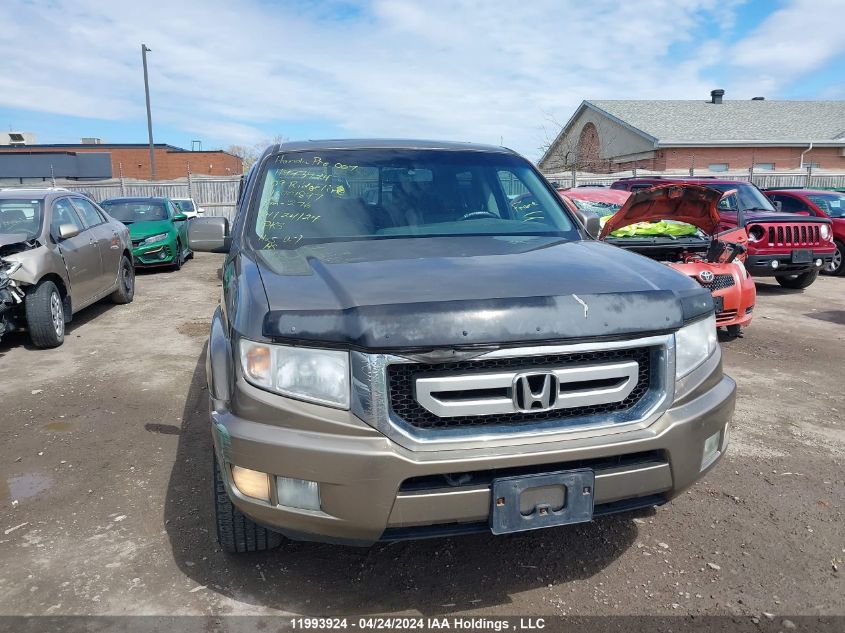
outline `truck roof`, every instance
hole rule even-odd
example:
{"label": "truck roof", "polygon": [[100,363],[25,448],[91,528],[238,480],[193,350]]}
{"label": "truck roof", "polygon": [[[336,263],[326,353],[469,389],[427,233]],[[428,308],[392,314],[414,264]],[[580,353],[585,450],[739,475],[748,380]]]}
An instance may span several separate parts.
{"label": "truck roof", "polygon": [[398,149],[464,151],[473,151],[512,154],[517,154],[513,150],[498,146],[465,142],[409,139],[326,139],[322,140],[313,140],[295,141],[278,144],[272,147],[272,152],[285,151],[304,151],[342,149]]}

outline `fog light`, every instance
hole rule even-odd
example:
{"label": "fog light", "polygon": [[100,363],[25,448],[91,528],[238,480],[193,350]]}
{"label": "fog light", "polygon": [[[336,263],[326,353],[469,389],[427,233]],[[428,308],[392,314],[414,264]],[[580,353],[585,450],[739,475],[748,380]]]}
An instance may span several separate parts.
{"label": "fog light", "polygon": [[774,260],[771,262],[771,266],[773,269],[777,269],[779,265],[779,261],[778,260]]}
{"label": "fog light", "polygon": [[232,465],[231,470],[234,483],[238,490],[244,495],[249,497],[266,501],[270,500],[270,491],[269,478],[266,473]]}
{"label": "fog light", "polygon": [[720,443],[721,429],[706,439],[703,450],[701,469],[702,470],[709,466],[717,457],[720,447]]}
{"label": "fog light", "polygon": [[163,260],[164,259],[166,259],[167,255],[167,254],[163,249],[159,254],[159,258]]}
{"label": "fog light", "polygon": [[823,262],[822,261],[821,259],[817,259],[815,260],[815,264],[817,267],[821,267]]}
{"label": "fog light", "polygon": [[276,477],[277,485],[278,503],[284,506],[309,510],[320,510],[319,486],[317,482],[293,478],[281,477]]}

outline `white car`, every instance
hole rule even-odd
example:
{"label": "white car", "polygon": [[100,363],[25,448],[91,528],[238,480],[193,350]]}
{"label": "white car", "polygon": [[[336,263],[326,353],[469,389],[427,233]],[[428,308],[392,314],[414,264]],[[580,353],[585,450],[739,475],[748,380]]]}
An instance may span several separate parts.
{"label": "white car", "polygon": [[178,207],[179,211],[189,218],[193,218],[204,215],[204,209],[199,207],[192,198],[171,198],[172,202]]}

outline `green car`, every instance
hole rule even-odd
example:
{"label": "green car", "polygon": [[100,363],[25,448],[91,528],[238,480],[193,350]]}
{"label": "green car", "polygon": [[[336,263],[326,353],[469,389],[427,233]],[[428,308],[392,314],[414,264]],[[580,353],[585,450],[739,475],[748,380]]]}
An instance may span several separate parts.
{"label": "green car", "polygon": [[139,197],[137,198],[114,198],[102,201],[100,205],[108,214],[128,227],[132,244],[132,253],[135,267],[148,267],[169,266],[179,270],[187,258],[192,256],[192,252],[188,246],[187,231],[188,217],[180,211],[169,198],[157,197]]}

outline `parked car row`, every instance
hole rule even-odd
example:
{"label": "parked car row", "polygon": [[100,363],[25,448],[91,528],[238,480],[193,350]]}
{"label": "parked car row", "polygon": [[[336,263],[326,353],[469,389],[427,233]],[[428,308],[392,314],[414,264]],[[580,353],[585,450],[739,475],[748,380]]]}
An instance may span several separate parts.
{"label": "parked car row", "polygon": [[717,326],[724,326],[730,335],[736,335],[751,322],[756,298],[753,276],[773,276],[786,288],[806,288],[820,273],[839,274],[842,268],[842,238],[837,238],[845,228],[845,195],[837,192],[808,190],[768,190],[765,197],[753,184],[726,180],[651,177],[621,179],[609,187],[582,187],[558,190],[569,207],[602,217],[602,239],[665,263],[695,279],[713,293]]}
{"label": "parked car row", "polygon": [[187,238],[187,216],[167,198],[123,198],[106,200],[99,204],[82,194],[62,189],[0,189],[0,337],[11,331],[27,329],[33,345],[44,348],[55,347],[63,343],[66,325],[78,311],[106,297],[119,304],[131,303],[135,294],[135,267],[169,266],[178,270],[191,254]]}

